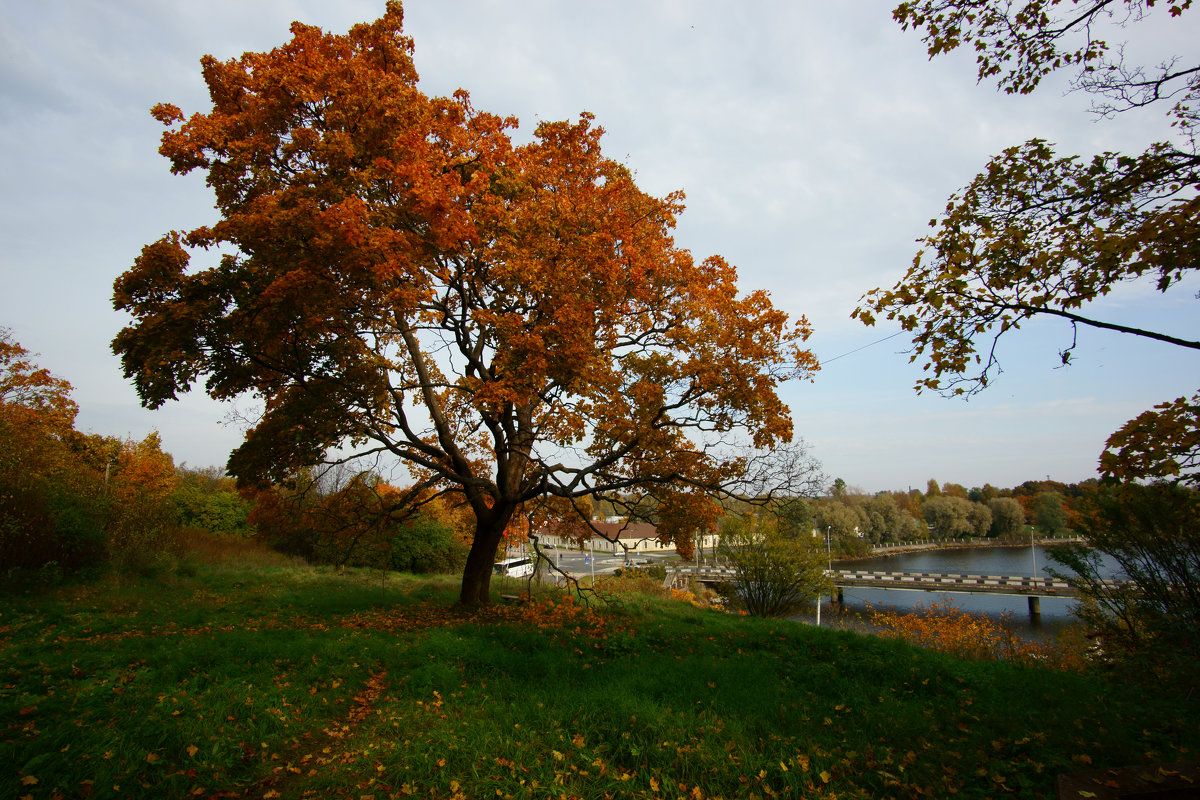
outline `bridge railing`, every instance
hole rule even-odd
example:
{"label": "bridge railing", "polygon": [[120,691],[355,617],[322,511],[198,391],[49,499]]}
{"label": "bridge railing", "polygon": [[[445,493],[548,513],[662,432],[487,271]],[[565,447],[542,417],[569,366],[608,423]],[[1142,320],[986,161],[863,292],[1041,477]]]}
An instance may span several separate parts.
{"label": "bridge railing", "polygon": [[[910,572],[897,572],[843,569],[835,569],[825,572],[835,586],[848,587],[979,593],[995,593],[1050,596],[1074,596],[1075,590],[1066,582],[1053,577]],[[736,570],[730,568],[682,566],[668,568],[664,585],[673,585],[677,582],[690,578],[703,581],[730,581],[736,579]]]}

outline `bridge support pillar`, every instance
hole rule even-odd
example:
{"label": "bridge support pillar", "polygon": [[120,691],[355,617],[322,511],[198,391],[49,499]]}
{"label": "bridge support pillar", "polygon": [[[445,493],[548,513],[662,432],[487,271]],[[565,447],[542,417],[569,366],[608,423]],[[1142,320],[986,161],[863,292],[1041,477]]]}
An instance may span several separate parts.
{"label": "bridge support pillar", "polygon": [[840,605],[844,605],[844,592],[843,587],[837,586],[839,587],[835,587],[836,591],[836,602]]}
{"label": "bridge support pillar", "polygon": [[1041,614],[1040,609],[1040,597],[1034,596],[1028,596],[1028,605],[1030,617],[1035,620],[1040,619]]}

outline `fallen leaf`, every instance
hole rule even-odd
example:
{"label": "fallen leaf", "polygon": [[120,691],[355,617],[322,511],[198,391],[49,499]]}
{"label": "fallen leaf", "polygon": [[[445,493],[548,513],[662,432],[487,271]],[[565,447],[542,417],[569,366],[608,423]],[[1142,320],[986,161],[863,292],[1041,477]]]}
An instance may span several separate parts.
{"label": "fallen leaf", "polygon": [[30,786],[38,784],[39,780],[34,776],[30,775],[26,775],[21,778],[20,783],[25,786]]}

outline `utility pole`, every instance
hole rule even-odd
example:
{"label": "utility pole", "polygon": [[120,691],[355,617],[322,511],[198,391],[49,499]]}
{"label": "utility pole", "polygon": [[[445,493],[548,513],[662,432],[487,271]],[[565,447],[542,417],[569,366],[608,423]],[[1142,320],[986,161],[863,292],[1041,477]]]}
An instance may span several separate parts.
{"label": "utility pole", "polygon": [[1033,576],[1036,581],[1038,573],[1035,543],[1035,526],[1030,525],[1031,533],[1031,553],[1033,565]]}

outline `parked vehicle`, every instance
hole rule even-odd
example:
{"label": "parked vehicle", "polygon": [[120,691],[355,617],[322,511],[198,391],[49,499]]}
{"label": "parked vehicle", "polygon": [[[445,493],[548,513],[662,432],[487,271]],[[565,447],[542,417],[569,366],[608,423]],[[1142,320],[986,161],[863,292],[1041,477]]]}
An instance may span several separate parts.
{"label": "parked vehicle", "polygon": [[531,575],[534,570],[534,564],[533,559],[522,557],[504,559],[496,563],[493,568],[494,573],[498,575],[516,578],[525,577]]}

